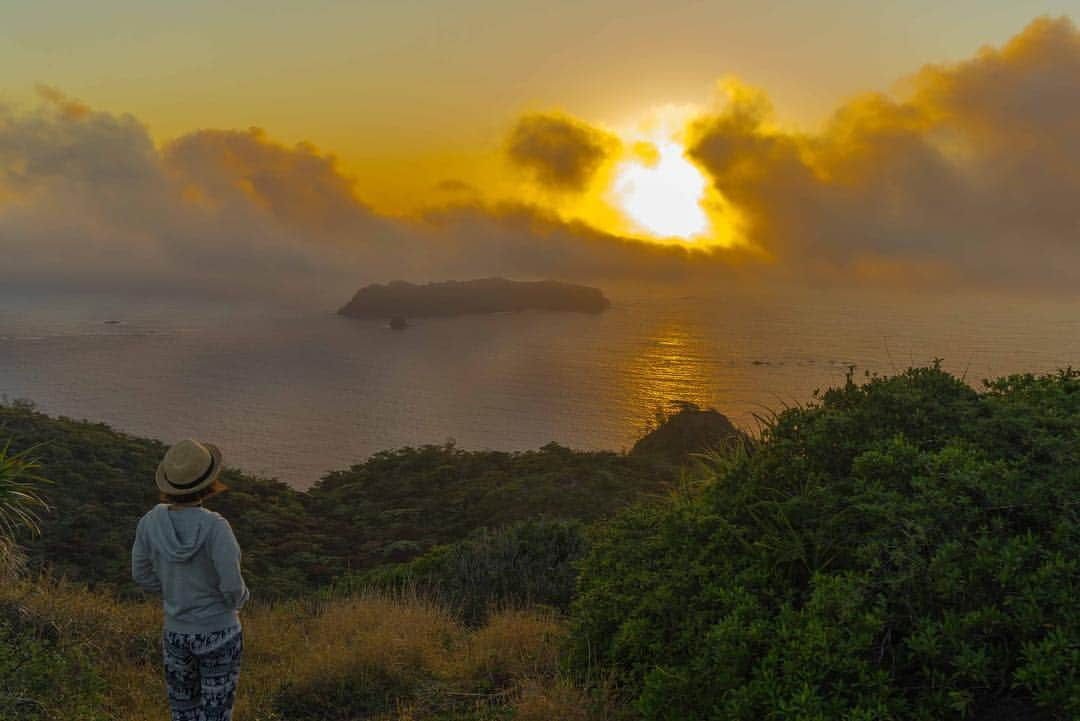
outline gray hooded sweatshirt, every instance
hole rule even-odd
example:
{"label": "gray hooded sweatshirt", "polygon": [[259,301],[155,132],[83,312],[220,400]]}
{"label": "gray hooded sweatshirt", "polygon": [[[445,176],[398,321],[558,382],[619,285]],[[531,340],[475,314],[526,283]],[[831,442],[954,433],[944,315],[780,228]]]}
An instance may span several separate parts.
{"label": "gray hooded sweatshirt", "polygon": [[145,591],[162,595],[166,630],[182,633],[202,633],[220,630],[239,623],[238,611],[248,599],[249,593],[241,575],[239,546],[228,522],[219,514],[200,507],[169,509],[168,504],[158,504],[139,520],[132,552],[132,573],[134,579]]}

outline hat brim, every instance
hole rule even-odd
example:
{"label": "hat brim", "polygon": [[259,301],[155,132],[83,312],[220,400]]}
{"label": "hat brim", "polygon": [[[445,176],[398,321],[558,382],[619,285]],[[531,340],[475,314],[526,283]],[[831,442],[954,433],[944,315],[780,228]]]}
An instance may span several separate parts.
{"label": "hat brim", "polygon": [[206,442],[200,442],[209,452],[211,456],[211,465],[202,479],[196,484],[189,487],[179,488],[170,483],[165,474],[163,462],[159,463],[155,476],[156,485],[162,493],[173,496],[189,495],[198,492],[215,483],[222,469],[223,457],[221,451],[216,445]]}

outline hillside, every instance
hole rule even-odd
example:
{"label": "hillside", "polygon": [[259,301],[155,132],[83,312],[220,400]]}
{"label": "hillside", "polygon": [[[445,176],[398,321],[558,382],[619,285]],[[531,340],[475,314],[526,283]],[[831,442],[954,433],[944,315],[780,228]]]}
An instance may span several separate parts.
{"label": "hillside", "polygon": [[[231,490],[207,502],[230,520],[243,547],[245,567],[251,583],[264,596],[291,596],[326,584],[346,570],[357,571],[387,563],[409,560],[440,544],[453,542],[482,527],[496,527],[531,518],[544,517],[596,521],[645,494],[662,494],[673,471],[665,460],[607,452],[579,452],[552,443],[538,450],[523,452],[466,451],[449,445],[383,451],[348,469],[331,473],[307,492],[296,491],[281,481],[257,478],[228,467],[222,478]],[[75,580],[132,591],[127,558],[136,521],[158,500],[152,474],[166,447],[161,442],[120,433],[103,424],[48,417],[24,403],[0,405],[0,439],[10,440],[12,453],[32,446],[51,485],[43,490],[55,510],[44,518],[42,537],[28,544],[33,564]]]}

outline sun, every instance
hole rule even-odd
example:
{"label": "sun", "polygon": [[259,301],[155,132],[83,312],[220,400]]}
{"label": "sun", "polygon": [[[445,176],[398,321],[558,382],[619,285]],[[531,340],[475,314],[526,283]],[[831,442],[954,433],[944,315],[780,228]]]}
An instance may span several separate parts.
{"label": "sun", "polygon": [[707,187],[707,182],[700,170],[686,158],[684,148],[676,140],[664,139],[643,145],[648,150],[622,162],[617,168],[611,191],[613,202],[638,229],[658,238],[674,238],[691,242],[709,231],[709,220],[702,203]]}

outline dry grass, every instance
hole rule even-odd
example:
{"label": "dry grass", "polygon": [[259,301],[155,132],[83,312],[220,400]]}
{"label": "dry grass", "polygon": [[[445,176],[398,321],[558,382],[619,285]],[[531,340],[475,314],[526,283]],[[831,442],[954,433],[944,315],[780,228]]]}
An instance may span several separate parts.
{"label": "dry grass", "polygon": [[[565,622],[550,614],[509,609],[492,615],[487,625],[473,631],[462,626],[442,607],[417,595],[368,592],[332,601],[309,599],[249,608],[244,614],[245,650],[236,713],[237,721],[270,721],[283,718],[275,710],[285,688],[306,701],[304,694],[353,693],[387,694],[393,697],[381,712],[355,716],[344,710],[336,718],[376,718],[382,721],[412,721],[462,719],[477,721],[516,719],[523,721],[589,721],[609,716],[590,712],[587,694],[559,674],[559,649],[566,636]],[[103,712],[115,721],[163,721],[168,718],[160,662],[160,608],[156,602],[128,603],[60,582],[19,582],[0,586],[0,605],[19,608],[21,619],[62,644],[81,644],[97,662],[107,685]]]}
{"label": "dry grass", "polygon": [[505,610],[492,615],[486,625],[467,635],[463,635],[453,653],[444,656],[443,676],[463,684],[480,683],[482,687],[501,690],[511,687],[515,679],[542,677],[557,671],[559,647],[565,637],[565,626],[551,614],[513,610]]}
{"label": "dry grass", "polygon": [[515,703],[515,721],[551,721],[555,719],[562,721],[589,721],[595,717],[588,711],[588,697],[582,689],[562,679],[557,679],[549,683],[545,683],[530,679],[521,684],[520,694]]}

